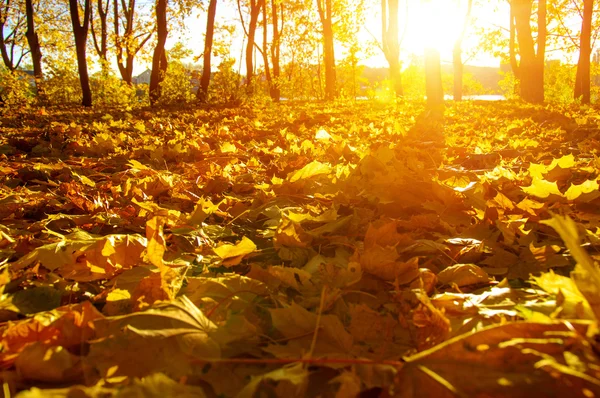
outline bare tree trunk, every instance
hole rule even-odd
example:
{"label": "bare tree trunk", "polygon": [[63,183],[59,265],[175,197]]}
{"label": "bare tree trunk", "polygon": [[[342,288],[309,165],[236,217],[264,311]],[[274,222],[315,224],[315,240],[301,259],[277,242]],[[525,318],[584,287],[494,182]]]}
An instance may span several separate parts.
{"label": "bare tree trunk", "polygon": [[261,9],[265,2],[264,0],[250,0],[250,22],[249,22],[247,35],[248,39],[245,52],[246,74],[246,84],[248,93],[252,93],[253,89],[252,87],[254,71],[253,54],[255,43],[255,38],[256,30]]}
{"label": "bare tree trunk", "polygon": [[473,0],[468,0],[468,5],[462,29],[458,38],[456,39],[453,50],[453,66],[454,74],[453,97],[453,101],[461,101],[463,93],[463,73],[462,50],[462,44],[470,19]]}
{"label": "bare tree trunk", "polygon": [[107,18],[110,5],[110,0],[107,0],[106,7],[103,7],[103,0],[97,0],[97,5],[100,22],[100,38],[97,37],[95,29],[93,13],[93,9],[91,7],[90,24],[94,46],[99,57],[104,63],[103,68],[108,67],[107,62],[108,64],[108,23]]}
{"label": "bare tree trunk", "polygon": [[532,6],[532,0],[514,0],[510,3],[514,10],[516,33],[519,46],[520,63],[518,67],[519,73],[520,94],[522,99],[528,102],[535,103],[542,103],[544,100],[544,67],[546,35],[546,0],[540,0],[538,6],[538,23],[537,54],[535,48],[530,21]]}
{"label": "bare tree trunk", "polygon": [[328,100],[334,100],[337,96],[335,60],[334,47],[334,39],[332,15],[332,0],[317,0],[318,11],[323,29],[323,53],[325,68],[325,98]]}
{"label": "bare tree trunk", "polygon": [[593,8],[594,6],[594,0],[584,0],[582,27],[580,38],[580,48],[574,92],[574,99],[581,99],[581,104],[589,104],[591,99],[590,88],[591,84],[590,79],[591,36]]}
{"label": "bare tree trunk", "polygon": [[269,92],[271,92],[271,88],[273,84],[273,81],[270,69],[269,61],[268,38],[268,30],[267,28],[268,24],[268,20],[267,5],[265,0],[263,7],[263,17],[262,21],[263,33],[263,47],[261,52],[263,56],[263,60],[265,72],[265,76],[269,87]]}
{"label": "bare tree trunk", "polygon": [[212,49],[214,34],[215,19],[217,6],[217,0],[210,0],[208,9],[206,33],[205,38],[203,58],[203,69],[199,88],[197,94],[197,99],[202,102],[208,101],[208,92],[211,75],[211,61]]}
{"label": "bare tree trunk", "polygon": [[[277,0],[271,0],[272,14],[272,21],[273,31],[271,47],[271,53],[273,77],[273,81],[270,87],[270,95],[274,102],[280,102],[281,91],[280,88],[280,61],[281,41],[280,39],[281,31],[279,27],[278,8]],[[283,2],[279,6],[282,13],[281,17],[282,29],[283,27]]]}
{"label": "bare tree trunk", "polygon": [[163,80],[167,64],[165,46],[168,33],[167,26],[167,0],[157,0],[156,7],[157,29],[157,42],[154,50],[152,62],[152,68],[149,88],[151,105],[155,105],[160,97],[160,84]]}
{"label": "bare tree trunk", "polygon": [[515,95],[520,95],[520,80],[519,65],[516,56],[515,44],[516,36],[515,12],[515,8],[511,4],[510,9],[509,39],[509,55],[510,63],[513,74],[515,78],[515,83],[513,93]]}
{"label": "bare tree trunk", "polygon": [[403,90],[401,78],[401,66],[399,58],[400,52],[398,18],[399,0],[381,0],[382,20],[382,48],[389,66],[390,79],[397,97],[403,96]]}
{"label": "bare tree trunk", "polygon": [[8,19],[8,14],[10,11],[12,6],[11,4],[11,0],[5,0],[0,8],[0,53],[4,64],[8,70],[13,71],[16,69],[6,47],[5,37],[4,30],[6,26],[6,22]]}
{"label": "bare tree trunk", "polygon": [[81,23],[79,15],[79,7],[78,0],[69,0],[69,6],[75,42],[77,59],[78,69],[82,91],[82,105],[88,107],[92,106],[92,94],[89,79],[86,55],[86,48],[88,31],[90,23],[91,7],[91,0],[85,0],[83,14],[83,23]]}
{"label": "bare tree trunk", "polygon": [[441,75],[441,67],[440,54],[438,50],[431,48],[425,48],[425,63],[426,85],[427,107],[431,109],[438,109],[442,107],[444,102],[444,96]]}
{"label": "bare tree trunk", "polygon": [[144,38],[135,46],[131,44],[134,34],[135,0],[129,0],[127,4],[122,0],[121,1],[123,8],[122,12],[125,17],[125,25],[123,34],[120,33],[120,19],[121,13],[118,6],[119,0],[114,0],[113,16],[114,28],[114,38],[116,51],[117,65],[123,81],[130,85],[132,84],[134,60],[136,55],[152,36],[153,32],[148,32]]}
{"label": "bare tree trunk", "polygon": [[33,0],[26,0],[26,9],[27,27],[26,36],[29,47],[33,65],[34,75],[38,97],[43,104],[47,99],[46,97],[43,83],[42,56],[41,48],[38,35],[35,30]]}

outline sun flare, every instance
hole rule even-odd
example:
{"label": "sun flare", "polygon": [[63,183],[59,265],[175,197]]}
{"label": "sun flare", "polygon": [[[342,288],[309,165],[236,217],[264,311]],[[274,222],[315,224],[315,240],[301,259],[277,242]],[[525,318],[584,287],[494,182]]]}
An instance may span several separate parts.
{"label": "sun flare", "polygon": [[460,6],[460,2],[452,1],[433,1],[421,3],[418,8],[414,11],[414,18],[409,15],[409,24],[413,25],[407,35],[405,44],[407,48],[418,49],[433,48],[441,52],[447,52],[452,50],[456,40],[460,35],[465,17],[465,11]]}

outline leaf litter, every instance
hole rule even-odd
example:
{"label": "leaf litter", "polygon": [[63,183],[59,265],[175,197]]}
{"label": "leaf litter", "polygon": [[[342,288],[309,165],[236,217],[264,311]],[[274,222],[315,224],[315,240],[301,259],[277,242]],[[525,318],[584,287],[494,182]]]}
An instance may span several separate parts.
{"label": "leaf litter", "polygon": [[450,104],[442,124],[416,104],[280,105],[263,108],[200,108],[94,112],[55,109],[42,116],[27,112],[1,118],[0,157],[0,362],[4,396],[186,396],[227,397],[282,396],[518,397],[563,395],[589,397],[600,395],[600,371],[597,320],[600,313],[600,272],[597,264],[600,239],[598,115],[593,108],[544,108],[510,103],[486,104]]}

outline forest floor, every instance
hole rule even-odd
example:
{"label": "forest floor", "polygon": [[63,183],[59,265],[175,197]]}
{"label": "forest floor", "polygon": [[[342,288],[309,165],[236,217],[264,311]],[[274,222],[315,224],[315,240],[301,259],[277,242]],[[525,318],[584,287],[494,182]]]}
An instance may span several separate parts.
{"label": "forest floor", "polygon": [[170,108],[131,110],[36,109],[0,115],[0,361],[4,397],[82,396],[333,397],[466,397],[600,396],[600,342],[595,321],[600,314],[600,276],[595,262],[600,244],[600,114],[593,108],[532,106],[507,102],[447,104],[443,118],[424,111],[422,104],[283,104],[264,107]]}

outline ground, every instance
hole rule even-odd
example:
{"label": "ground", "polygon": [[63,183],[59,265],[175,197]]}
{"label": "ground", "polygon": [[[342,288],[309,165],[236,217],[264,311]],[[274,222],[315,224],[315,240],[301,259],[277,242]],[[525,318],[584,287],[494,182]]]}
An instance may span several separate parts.
{"label": "ground", "polygon": [[111,395],[240,397],[263,396],[449,396],[599,396],[600,392],[595,320],[600,313],[600,274],[595,263],[600,231],[598,112],[594,108],[533,106],[509,102],[447,104],[443,112],[426,111],[420,103],[288,103],[268,106],[151,108],[130,110],[64,108],[5,110],[0,119],[0,285],[0,362],[5,391],[22,397]]}

